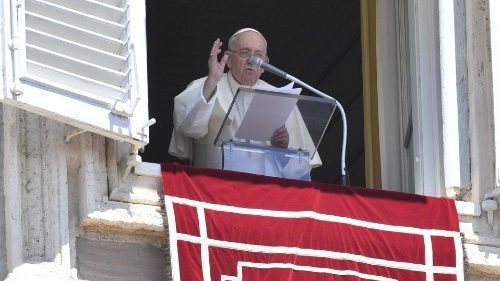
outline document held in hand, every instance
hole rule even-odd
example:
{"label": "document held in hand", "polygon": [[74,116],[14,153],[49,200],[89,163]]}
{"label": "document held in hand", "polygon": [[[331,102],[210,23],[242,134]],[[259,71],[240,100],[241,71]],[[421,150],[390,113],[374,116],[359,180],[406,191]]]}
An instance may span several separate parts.
{"label": "document held in hand", "polygon": [[[290,114],[299,99],[285,95],[259,94],[254,94],[253,98],[248,107],[240,125],[235,135],[236,138],[241,139],[260,141],[269,141],[276,130],[284,125]],[[294,94],[300,94],[302,88],[293,88],[293,82],[281,88],[263,87],[256,87],[253,89],[268,91],[277,93]]]}

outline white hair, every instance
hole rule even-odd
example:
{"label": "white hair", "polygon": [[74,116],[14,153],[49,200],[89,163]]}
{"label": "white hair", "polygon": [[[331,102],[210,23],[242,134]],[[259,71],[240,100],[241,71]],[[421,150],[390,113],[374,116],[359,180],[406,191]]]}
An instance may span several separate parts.
{"label": "white hair", "polygon": [[228,48],[231,50],[233,50],[235,39],[236,41],[237,35],[238,35],[244,32],[253,32],[258,33],[263,39],[265,44],[266,50],[267,48],[267,42],[265,38],[262,34],[262,33],[255,29],[251,28],[242,28],[234,33],[229,39],[228,42]]}

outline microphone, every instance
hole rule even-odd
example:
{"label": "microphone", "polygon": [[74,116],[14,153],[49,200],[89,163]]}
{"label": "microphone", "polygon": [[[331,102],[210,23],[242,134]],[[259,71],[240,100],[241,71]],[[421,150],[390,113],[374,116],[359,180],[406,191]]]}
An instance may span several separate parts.
{"label": "microphone", "polygon": [[254,56],[252,56],[249,61],[250,64],[268,71],[276,75],[297,83],[313,92],[321,97],[333,100],[336,104],[341,114],[343,126],[342,148],[341,157],[341,185],[348,185],[349,183],[345,161],[346,148],[347,142],[347,122],[345,112],[341,104],[335,99],[293,76],[277,68],[266,62],[261,58]]}
{"label": "microphone", "polygon": [[281,70],[266,62],[261,58],[254,56],[253,55],[250,59],[250,64],[263,69],[283,78],[287,78],[287,73]]}

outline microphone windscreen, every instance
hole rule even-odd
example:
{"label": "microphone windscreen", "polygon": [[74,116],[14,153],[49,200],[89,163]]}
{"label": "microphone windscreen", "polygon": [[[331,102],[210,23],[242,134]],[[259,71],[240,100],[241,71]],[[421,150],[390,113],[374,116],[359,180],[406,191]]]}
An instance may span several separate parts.
{"label": "microphone windscreen", "polygon": [[257,56],[252,56],[250,59],[249,63],[255,66],[260,67],[261,67],[263,61],[262,58],[256,57]]}

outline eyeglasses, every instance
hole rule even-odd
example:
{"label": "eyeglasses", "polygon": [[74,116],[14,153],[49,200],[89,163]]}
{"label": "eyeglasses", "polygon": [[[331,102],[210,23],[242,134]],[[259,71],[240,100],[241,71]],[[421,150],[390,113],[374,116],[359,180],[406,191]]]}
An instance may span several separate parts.
{"label": "eyeglasses", "polygon": [[253,56],[257,57],[262,59],[266,57],[266,54],[259,52],[252,53],[250,50],[244,50],[246,49],[238,51],[228,50],[233,53],[234,53],[239,56],[239,57],[243,59],[247,59]]}

